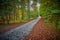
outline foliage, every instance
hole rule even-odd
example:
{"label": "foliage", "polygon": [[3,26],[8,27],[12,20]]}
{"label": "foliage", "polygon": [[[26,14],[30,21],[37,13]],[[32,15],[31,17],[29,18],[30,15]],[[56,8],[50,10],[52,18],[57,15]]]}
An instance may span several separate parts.
{"label": "foliage", "polygon": [[[4,24],[15,23],[27,20],[34,19],[36,18],[38,14],[36,13],[39,12],[35,9],[37,9],[36,4],[37,4],[37,0],[26,0],[28,1],[24,0],[0,0],[0,23]],[[31,3],[30,5],[30,1],[33,1],[32,5]],[[32,9],[34,10],[30,10],[30,7],[34,8]],[[33,4],[34,6],[35,7],[32,6]]]}
{"label": "foliage", "polygon": [[[52,26],[56,27],[60,29],[60,21],[59,23],[60,19],[59,16],[60,18],[60,7],[59,9],[60,5],[59,6],[60,2],[59,0],[41,0],[41,4],[40,11],[40,15],[42,15],[45,19],[46,24],[45,22],[45,24],[49,25],[47,26]],[[58,20],[59,20],[59,21],[58,22]]]}

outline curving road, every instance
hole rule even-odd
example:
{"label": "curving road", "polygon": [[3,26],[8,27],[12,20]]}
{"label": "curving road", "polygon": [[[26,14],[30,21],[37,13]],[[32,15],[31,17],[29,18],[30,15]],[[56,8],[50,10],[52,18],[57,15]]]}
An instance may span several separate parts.
{"label": "curving road", "polygon": [[23,40],[24,37],[29,34],[32,29],[36,23],[40,20],[41,17],[39,16],[38,18],[31,21],[25,24],[18,27],[14,29],[11,29],[10,31],[3,33],[5,34],[0,35],[0,40]]}

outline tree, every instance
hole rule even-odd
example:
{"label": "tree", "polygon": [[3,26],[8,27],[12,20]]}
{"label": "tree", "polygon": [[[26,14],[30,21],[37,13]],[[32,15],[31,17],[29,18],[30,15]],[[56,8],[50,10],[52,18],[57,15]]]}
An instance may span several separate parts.
{"label": "tree", "polygon": [[[34,11],[36,16],[39,16],[37,15],[38,13],[37,2],[37,0],[33,0],[33,5]],[[34,15],[34,17],[35,17],[35,16]]]}
{"label": "tree", "polygon": [[[45,23],[46,21],[45,25],[47,22],[48,27],[49,26],[55,27],[60,31],[60,26],[59,27],[60,23],[60,18],[59,20],[60,14],[60,7],[59,9],[60,5],[59,6],[60,2],[59,0],[41,0],[41,3],[40,12],[45,19]],[[58,28],[59,28],[59,29],[58,29]]]}
{"label": "tree", "polygon": [[30,0],[27,0],[27,10],[28,8],[27,15],[30,20]]}
{"label": "tree", "polygon": [[24,3],[25,5],[25,0],[21,0],[21,4],[22,16],[22,20],[24,16],[24,10],[25,6]]}
{"label": "tree", "polygon": [[7,15],[10,15],[12,10],[12,9],[11,5],[12,6],[11,2],[13,1],[10,0],[1,0],[0,2],[1,8],[0,9],[2,12],[1,19],[4,21],[2,21],[5,25],[6,22],[9,23],[9,16]]}

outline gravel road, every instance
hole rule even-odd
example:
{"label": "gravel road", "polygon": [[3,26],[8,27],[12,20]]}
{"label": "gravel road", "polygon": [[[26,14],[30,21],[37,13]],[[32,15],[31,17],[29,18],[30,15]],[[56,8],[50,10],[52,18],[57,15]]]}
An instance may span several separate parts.
{"label": "gravel road", "polygon": [[28,35],[34,26],[40,19],[41,17],[39,15],[39,17],[29,22],[18,27],[10,30],[11,31],[5,32],[5,33],[0,35],[0,40],[23,40],[24,37]]}

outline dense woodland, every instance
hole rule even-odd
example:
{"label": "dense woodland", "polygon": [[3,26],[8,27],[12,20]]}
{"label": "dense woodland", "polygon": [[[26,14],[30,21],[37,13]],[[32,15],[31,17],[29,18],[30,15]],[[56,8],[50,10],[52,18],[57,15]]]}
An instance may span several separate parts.
{"label": "dense woodland", "polygon": [[47,26],[57,27],[58,30],[60,30],[60,0],[0,0],[0,23],[3,24],[15,23],[19,23],[19,22],[27,20],[34,19],[40,15],[41,16],[44,18],[45,18],[45,24],[49,25]]}
{"label": "dense woodland", "polygon": [[40,6],[36,6],[38,5],[36,4],[40,2],[37,0],[1,0],[0,3],[0,23],[4,24],[15,23],[16,23],[27,20],[34,19],[37,17],[38,17],[39,12],[38,11],[38,7]]}
{"label": "dense woodland", "polygon": [[45,19],[45,24],[46,24],[51,27],[56,27],[60,32],[60,0],[41,0],[40,3],[41,1],[40,11],[40,15],[42,15]]}

